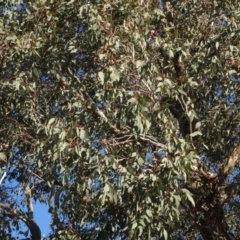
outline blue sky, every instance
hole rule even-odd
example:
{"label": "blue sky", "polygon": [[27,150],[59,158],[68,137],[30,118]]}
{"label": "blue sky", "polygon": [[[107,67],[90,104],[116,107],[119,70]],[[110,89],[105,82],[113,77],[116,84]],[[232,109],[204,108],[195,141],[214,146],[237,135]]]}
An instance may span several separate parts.
{"label": "blue sky", "polygon": [[50,233],[50,225],[49,227],[51,220],[51,216],[48,212],[48,206],[39,202],[35,204],[34,209],[34,214],[35,220],[38,225],[40,228],[42,233],[42,237],[45,236]]}

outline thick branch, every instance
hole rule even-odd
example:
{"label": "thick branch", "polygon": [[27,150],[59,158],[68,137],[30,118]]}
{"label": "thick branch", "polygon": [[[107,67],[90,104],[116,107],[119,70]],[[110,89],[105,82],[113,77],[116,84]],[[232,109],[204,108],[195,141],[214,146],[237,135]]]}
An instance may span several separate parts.
{"label": "thick branch", "polygon": [[34,219],[33,212],[32,196],[30,187],[28,185],[25,189],[25,193],[27,198],[28,218],[27,226],[28,226],[31,232],[32,238],[32,240],[40,240],[41,238],[41,233],[40,229],[36,223]]}
{"label": "thick branch", "polygon": [[32,236],[32,240],[41,240],[41,233],[40,229],[36,223],[34,219],[29,219],[31,218],[26,217],[19,211],[15,209],[14,209],[10,206],[6,205],[2,203],[0,203],[0,208],[4,209],[5,210],[9,213],[11,218],[17,218],[23,221],[28,227],[30,231]]}
{"label": "thick branch", "polygon": [[207,171],[204,171],[202,167],[201,166],[200,164],[198,167],[194,165],[191,168],[191,170],[193,174],[194,175],[199,177],[199,179],[203,178],[208,180],[212,180],[216,178],[217,178],[217,174]]}
{"label": "thick branch", "polygon": [[219,188],[220,194],[220,200],[223,205],[227,200],[232,198],[235,194],[236,195],[240,193],[240,189],[239,180],[238,182],[230,184],[226,186],[221,187]]}
{"label": "thick branch", "polygon": [[25,189],[25,193],[27,197],[27,201],[28,215],[29,219],[33,219],[34,218],[33,215],[33,206],[31,196],[31,190],[29,186],[28,185]]}
{"label": "thick branch", "polygon": [[236,164],[237,160],[239,159],[240,153],[240,143],[233,151],[229,158],[228,157],[227,163],[224,168],[223,172],[223,176],[224,178],[228,176],[229,173],[231,173]]}

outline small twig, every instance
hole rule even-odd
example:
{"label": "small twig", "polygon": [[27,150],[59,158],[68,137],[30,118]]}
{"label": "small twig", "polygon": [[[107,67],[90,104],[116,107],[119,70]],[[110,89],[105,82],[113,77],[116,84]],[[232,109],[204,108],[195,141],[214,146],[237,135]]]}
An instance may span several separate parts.
{"label": "small twig", "polygon": [[160,143],[154,138],[150,136],[146,136],[144,137],[141,133],[140,135],[140,139],[144,141],[150,142],[152,144],[157,147],[161,147],[163,149],[167,149],[167,146],[161,143]]}
{"label": "small twig", "polygon": [[0,185],[1,185],[7,174],[9,167],[9,163],[7,163],[7,167],[2,176],[0,180]]}
{"label": "small twig", "polygon": [[41,180],[41,182],[45,182],[45,180],[35,173],[29,170],[27,171]]}
{"label": "small twig", "polygon": [[0,180],[0,185],[1,185],[3,181],[7,174],[7,171],[5,171],[2,176]]}

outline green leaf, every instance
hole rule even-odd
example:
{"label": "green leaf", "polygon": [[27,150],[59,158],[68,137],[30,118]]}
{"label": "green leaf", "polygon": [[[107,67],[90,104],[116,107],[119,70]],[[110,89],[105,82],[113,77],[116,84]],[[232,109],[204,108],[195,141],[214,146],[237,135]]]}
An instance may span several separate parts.
{"label": "green leaf", "polygon": [[201,126],[201,122],[197,122],[195,126],[195,129],[199,129]]}
{"label": "green leaf", "polygon": [[146,214],[150,217],[152,217],[152,211],[148,209],[146,210]]}
{"label": "green leaf", "polygon": [[55,119],[56,118],[51,118],[48,122],[48,126],[49,126],[54,123]]}
{"label": "green leaf", "polygon": [[140,224],[138,227],[138,232],[139,230],[138,236],[142,236],[143,230],[143,228]]}
{"label": "green leaf", "polygon": [[141,118],[141,116],[137,115],[135,119],[136,123],[135,125],[136,125],[140,132],[143,132],[143,126]]}
{"label": "green leaf", "polygon": [[132,225],[132,230],[133,230],[138,226],[137,222],[134,222]]}
{"label": "green leaf", "polygon": [[190,136],[193,137],[200,135],[202,135],[202,133],[198,131],[191,133]]}
{"label": "green leaf", "polygon": [[136,98],[134,97],[132,98],[130,98],[127,102],[128,106],[130,104],[132,104],[136,102]]}
{"label": "green leaf", "polygon": [[195,203],[192,197],[190,192],[188,192],[190,191],[186,189],[182,189],[182,190],[185,194],[188,199],[192,204],[194,207],[195,205]]}
{"label": "green leaf", "polygon": [[16,90],[19,91],[20,86],[20,82],[21,81],[17,80],[13,82],[13,86],[14,85]]}
{"label": "green leaf", "polygon": [[136,63],[136,68],[140,71],[143,66],[145,65],[145,61],[139,60],[137,60]]}
{"label": "green leaf", "polygon": [[104,73],[102,71],[98,73],[99,78],[101,83],[104,84]]}
{"label": "green leaf", "polygon": [[168,234],[166,230],[164,228],[163,230],[163,235],[165,240],[169,239],[168,238]]}
{"label": "green leaf", "polygon": [[37,79],[39,79],[40,75],[39,76],[39,72],[37,68],[33,68],[32,72],[34,77]]}
{"label": "green leaf", "polygon": [[172,50],[170,49],[168,52],[169,57],[172,58],[174,57],[174,54]]}
{"label": "green leaf", "polygon": [[141,167],[144,162],[144,159],[143,159],[140,157],[138,157],[138,163]]}
{"label": "green leaf", "polygon": [[2,152],[0,152],[0,161],[6,162],[7,160],[7,159],[6,155]]}
{"label": "green leaf", "polygon": [[119,81],[120,77],[119,73],[115,67],[111,67],[110,70],[111,72],[110,77],[113,82],[118,81]]}
{"label": "green leaf", "polygon": [[173,209],[175,216],[176,214],[176,219],[179,220],[179,210],[173,207],[171,208]]}
{"label": "green leaf", "polygon": [[79,135],[77,135],[81,138],[79,139],[85,139],[86,137],[86,131],[83,129],[82,128],[79,132]]}
{"label": "green leaf", "polygon": [[187,96],[187,93],[180,88],[179,87],[178,92],[183,94],[183,95]]}

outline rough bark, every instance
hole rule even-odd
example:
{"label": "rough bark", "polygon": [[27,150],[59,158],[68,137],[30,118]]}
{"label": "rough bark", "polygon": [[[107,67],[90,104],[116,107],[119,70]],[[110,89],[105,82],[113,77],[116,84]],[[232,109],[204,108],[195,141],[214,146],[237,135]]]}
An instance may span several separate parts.
{"label": "rough bark", "polygon": [[240,193],[240,188],[238,183],[233,183],[229,185],[224,185],[224,181],[228,175],[232,172],[236,163],[239,158],[240,154],[240,143],[232,152],[229,157],[225,160],[226,164],[221,172],[214,174],[210,172],[204,171],[200,166],[196,167],[192,167],[191,172],[192,170],[190,181],[186,186],[195,198],[196,206],[194,210],[196,214],[192,216],[204,240],[232,240],[237,239],[229,232],[229,228],[225,218],[224,211],[224,204],[235,195]]}
{"label": "rough bark", "polygon": [[225,220],[223,211],[222,206],[214,206],[214,208],[204,213],[204,219],[199,222],[199,230],[204,240],[235,240],[234,236],[231,235],[228,230],[228,226]]}

